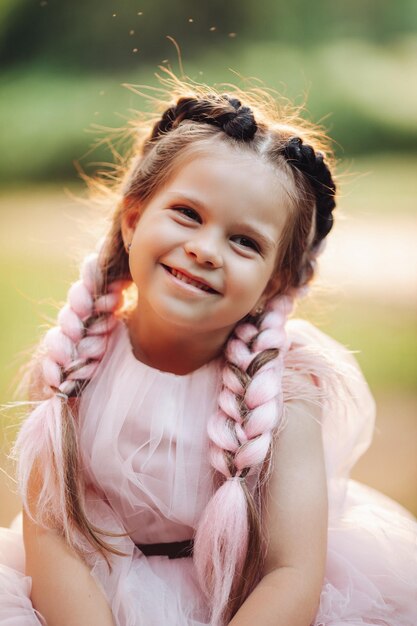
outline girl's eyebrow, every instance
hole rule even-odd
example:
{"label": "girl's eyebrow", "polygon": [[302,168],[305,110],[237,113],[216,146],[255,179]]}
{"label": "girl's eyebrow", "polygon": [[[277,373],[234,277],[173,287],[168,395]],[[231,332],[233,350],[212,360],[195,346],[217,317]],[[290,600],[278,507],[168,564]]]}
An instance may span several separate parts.
{"label": "girl's eyebrow", "polygon": [[[241,222],[234,224],[235,228],[253,237],[262,246],[265,251],[269,251],[276,248],[277,242],[266,234],[262,233],[257,229],[248,223]],[[173,191],[167,193],[177,198],[178,202],[184,201],[203,211],[207,211],[207,208],[205,204],[196,198],[180,191],[177,192]]]}
{"label": "girl's eyebrow", "polygon": [[277,242],[275,242],[272,238],[261,232],[258,229],[247,223],[235,223],[234,226],[237,230],[243,231],[243,233],[248,234],[252,237],[261,245],[265,252],[272,250],[276,247]]}
{"label": "girl's eyebrow", "polygon": [[179,202],[184,201],[195,206],[197,208],[206,211],[207,209],[203,202],[202,202],[195,197],[191,195],[180,190],[176,191],[167,191],[168,195],[172,196],[178,200]]}

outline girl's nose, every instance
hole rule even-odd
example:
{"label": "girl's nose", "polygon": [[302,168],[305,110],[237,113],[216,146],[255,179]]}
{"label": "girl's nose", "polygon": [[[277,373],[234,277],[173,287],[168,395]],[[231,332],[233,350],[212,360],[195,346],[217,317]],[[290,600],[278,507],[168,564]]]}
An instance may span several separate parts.
{"label": "girl's nose", "polygon": [[224,264],[220,250],[220,246],[218,242],[216,242],[214,237],[200,236],[201,237],[196,236],[185,243],[184,248],[188,256],[192,257],[195,262],[199,264],[214,268],[220,267]]}

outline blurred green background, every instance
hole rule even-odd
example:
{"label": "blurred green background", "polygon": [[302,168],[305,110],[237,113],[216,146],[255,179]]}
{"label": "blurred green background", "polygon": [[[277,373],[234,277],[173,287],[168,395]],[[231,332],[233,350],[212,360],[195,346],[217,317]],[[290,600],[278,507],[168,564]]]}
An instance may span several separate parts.
{"label": "blurred green background", "polygon": [[[185,74],[195,80],[210,83],[232,82],[242,86],[247,78],[255,77],[298,104],[306,103],[306,116],[325,125],[335,142],[340,178],[339,220],[322,260],[321,279],[309,300],[301,305],[301,313],[353,350],[359,350],[357,356],[377,400],[378,414],[375,442],[354,471],[354,477],[380,489],[417,513],[417,410],[415,309],[417,301],[416,253],[417,131],[417,3],[413,0],[353,0],[344,3],[331,0],[259,0],[197,1],[129,0],[2,0],[0,7],[0,183],[0,276],[2,282],[0,380],[0,403],[9,402],[27,356],[76,275],[77,259],[93,245],[102,217],[76,198],[83,196],[74,161],[92,173],[96,164],[111,158],[106,147],[91,148],[101,129],[123,126],[133,110],[146,106],[140,97],[123,87],[123,83],[155,85],[158,66],[171,67],[179,74],[177,53],[167,34],[180,45]],[[1,523],[8,523],[17,508],[12,479],[0,476]],[[3,459],[16,430],[16,411],[2,416]],[[4,461],[4,472],[10,472],[10,466]]]}

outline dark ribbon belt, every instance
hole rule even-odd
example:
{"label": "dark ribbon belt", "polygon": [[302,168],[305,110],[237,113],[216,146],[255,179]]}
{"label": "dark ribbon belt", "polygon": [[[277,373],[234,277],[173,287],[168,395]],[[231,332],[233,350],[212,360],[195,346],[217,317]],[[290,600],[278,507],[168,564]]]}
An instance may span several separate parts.
{"label": "dark ribbon belt", "polygon": [[193,553],[193,539],[183,541],[167,543],[149,544],[135,544],[145,556],[167,556],[171,559],[190,557]]}

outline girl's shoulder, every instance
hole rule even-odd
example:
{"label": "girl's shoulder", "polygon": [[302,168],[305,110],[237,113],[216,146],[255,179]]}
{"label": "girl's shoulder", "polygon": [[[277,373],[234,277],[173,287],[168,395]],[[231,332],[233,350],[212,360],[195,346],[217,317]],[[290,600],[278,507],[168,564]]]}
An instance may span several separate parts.
{"label": "girl's shoulder", "polygon": [[287,370],[303,371],[314,378],[318,386],[333,382],[356,384],[366,384],[358,363],[350,350],[306,320],[300,319],[292,319],[287,322],[287,332],[289,341],[288,348],[285,358],[285,365]]}
{"label": "girl's shoulder", "polygon": [[346,475],[356,461],[370,445],[373,435],[375,416],[375,403],[357,361],[349,350],[305,320],[294,319],[287,322],[287,330],[289,341],[289,348],[285,358],[285,367],[283,377],[283,393],[284,405],[288,412],[292,402],[304,399],[319,406],[324,440],[327,466],[330,474]]}
{"label": "girl's shoulder", "polygon": [[304,319],[298,318],[293,318],[287,321],[286,328],[290,343],[290,351],[301,346],[307,346],[317,352],[321,351],[325,354],[332,350],[346,354],[350,352],[344,346],[318,328],[310,322]]}

